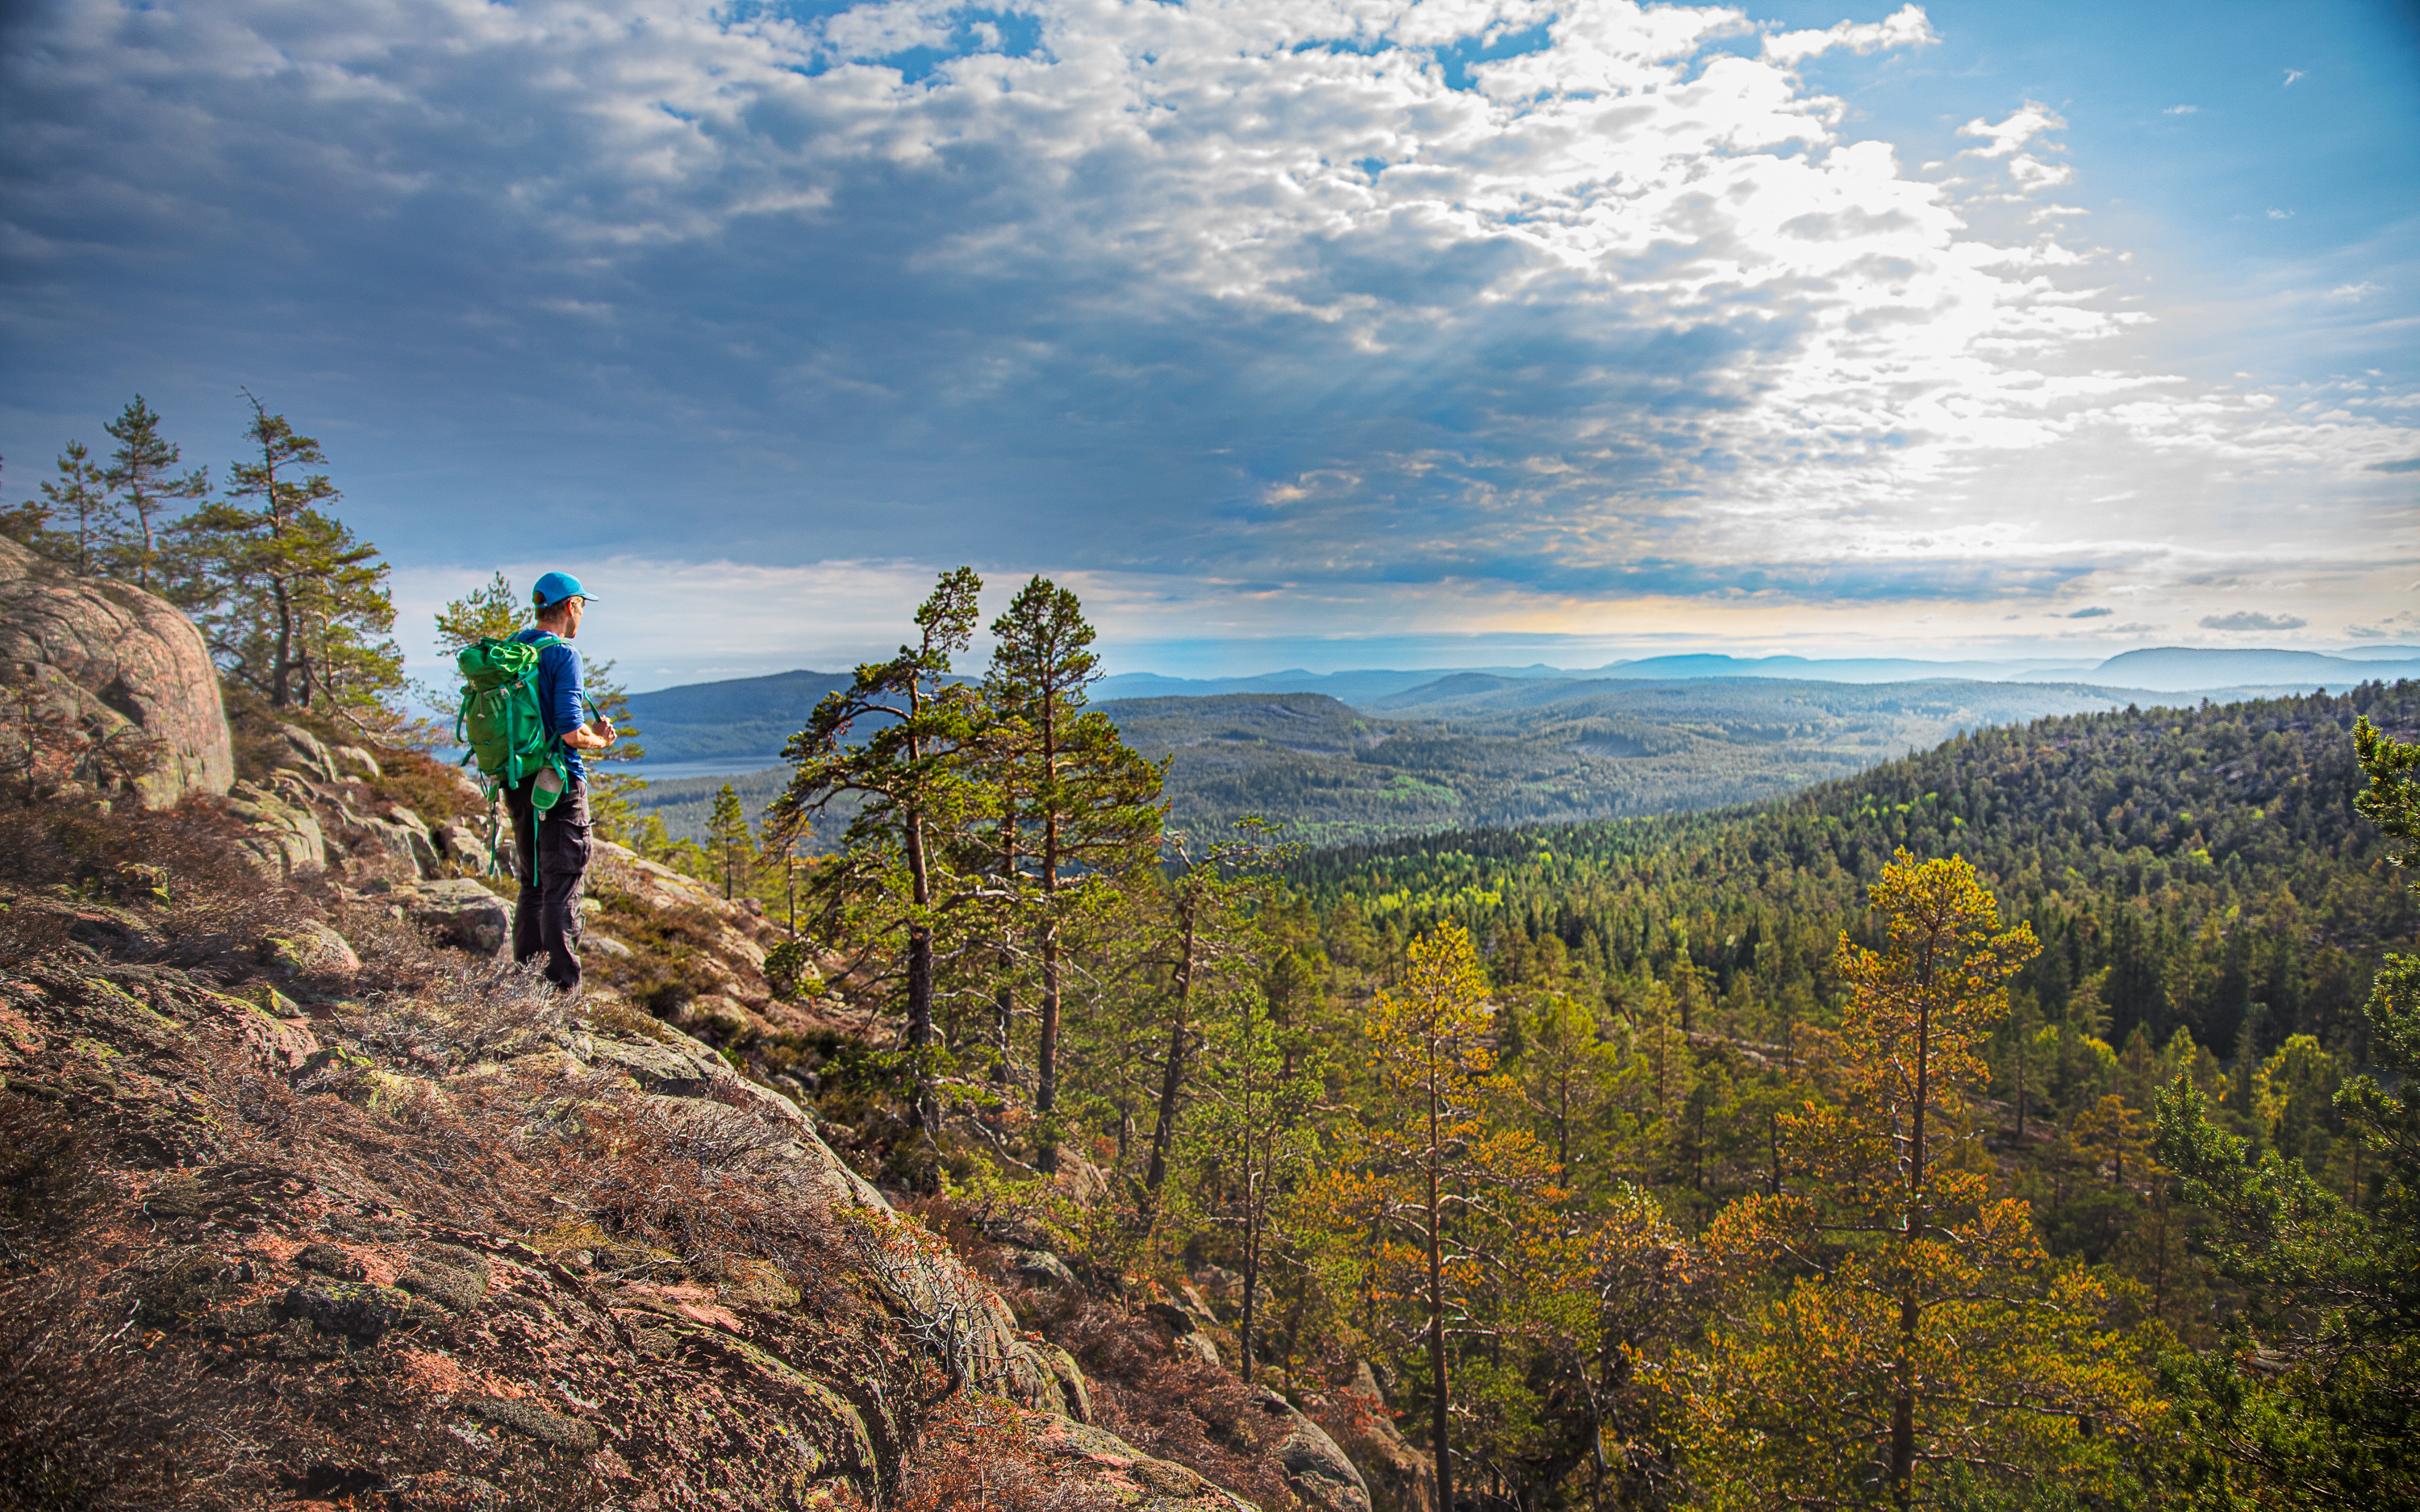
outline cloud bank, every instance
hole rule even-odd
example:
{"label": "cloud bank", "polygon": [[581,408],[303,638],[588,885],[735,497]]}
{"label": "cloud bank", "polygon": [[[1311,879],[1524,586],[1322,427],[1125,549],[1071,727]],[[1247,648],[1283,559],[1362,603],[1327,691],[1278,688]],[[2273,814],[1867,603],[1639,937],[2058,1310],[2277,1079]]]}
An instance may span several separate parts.
{"label": "cloud bank", "polygon": [[[15,350],[78,351],[93,371],[272,381],[380,471],[353,488],[392,551],[428,563],[485,561],[452,541],[499,522],[634,561],[951,563],[1087,575],[1145,622],[1303,625],[1573,624],[1627,606],[2068,605],[2114,594],[2226,594],[2279,566],[2341,595],[2415,545],[2392,472],[2415,451],[2411,399],[2349,380],[2287,393],[2212,387],[2142,367],[2128,344],[2150,316],[2116,288],[2118,254],[2081,234],[2055,110],[2001,100],[1960,130],[1978,143],[1938,174],[1912,173],[1804,77],[1815,59],[1922,50],[1934,37],[1922,8],[1784,33],[1727,8],[1493,0],[792,5],[669,0],[213,0],[127,5],[69,0],[18,21],[7,51],[6,329]],[[2329,507],[2281,517],[2281,490]]]}

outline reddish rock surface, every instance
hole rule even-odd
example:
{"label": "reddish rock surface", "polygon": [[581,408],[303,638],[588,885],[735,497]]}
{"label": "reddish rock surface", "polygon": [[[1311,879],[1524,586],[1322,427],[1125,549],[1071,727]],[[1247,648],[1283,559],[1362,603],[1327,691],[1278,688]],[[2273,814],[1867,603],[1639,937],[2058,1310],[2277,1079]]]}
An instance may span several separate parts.
{"label": "reddish rock surface", "polygon": [[[125,584],[68,576],[13,542],[0,537],[0,671],[14,687],[37,687],[67,724],[107,740],[132,733],[157,744],[158,766],[135,785],[147,807],[165,809],[189,793],[226,794],[235,778],[235,762],[216,674],[198,628],[166,601]],[[0,724],[13,717],[0,708]]]}

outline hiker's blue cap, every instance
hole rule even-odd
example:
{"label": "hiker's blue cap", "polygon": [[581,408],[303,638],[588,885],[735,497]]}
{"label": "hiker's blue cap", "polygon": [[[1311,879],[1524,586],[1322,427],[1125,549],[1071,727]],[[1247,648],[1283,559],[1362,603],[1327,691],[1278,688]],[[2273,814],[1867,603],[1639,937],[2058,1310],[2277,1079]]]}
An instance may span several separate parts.
{"label": "hiker's blue cap", "polygon": [[579,596],[593,603],[595,597],[587,592],[577,578],[562,572],[549,572],[538,579],[534,586],[534,600],[539,608],[551,607],[571,596]]}

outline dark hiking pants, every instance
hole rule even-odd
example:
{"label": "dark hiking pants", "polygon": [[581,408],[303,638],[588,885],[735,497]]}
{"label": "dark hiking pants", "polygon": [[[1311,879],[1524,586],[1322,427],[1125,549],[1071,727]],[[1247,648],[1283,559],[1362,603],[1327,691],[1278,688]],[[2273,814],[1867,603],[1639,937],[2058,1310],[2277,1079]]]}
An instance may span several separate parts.
{"label": "dark hiking pants", "polygon": [[591,850],[588,797],[585,779],[576,782],[546,814],[536,813],[529,798],[533,779],[506,791],[506,800],[513,825],[517,878],[520,887],[514,919],[513,956],[517,964],[545,953],[544,977],[567,995],[577,993],[582,970],[576,950],[581,933],[580,901]]}

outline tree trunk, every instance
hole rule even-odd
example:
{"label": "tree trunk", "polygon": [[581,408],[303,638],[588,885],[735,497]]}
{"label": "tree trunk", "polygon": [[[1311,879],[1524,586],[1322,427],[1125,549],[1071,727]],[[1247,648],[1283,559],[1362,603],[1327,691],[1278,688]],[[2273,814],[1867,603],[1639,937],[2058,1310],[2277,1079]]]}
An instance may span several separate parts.
{"label": "tree trunk", "polygon": [[1181,896],[1181,953],[1175,975],[1174,1004],[1146,1177],[1142,1216],[1144,1232],[1149,1233],[1156,1222],[1157,1196],[1165,1178],[1167,1155],[1171,1148],[1190,1035],[1189,998],[1196,970],[1198,898],[1189,886]]}
{"label": "tree trunk", "polygon": [[1042,989],[1035,1104],[1041,1142],[1035,1164],[1037,1169],[1047,1174],[1057,1172],[1057,1154],[1054,1115],[1057,1074],[1057,1043],[1061,1008],[1059,987],[1059,945],[1055,920],[1046,923],[1042,943]]}
{"label": "tree trunk", "polygon": [[[929,1136],[939,1134],[939,1106],[931,1083],[930,1047],[933,1038],[934,969],[932,930],[921,915],[931,903],[930,865],[920,808],[910,804],[906,812],[906,852],[910,872],[912,903],[920,913],[908,929],[908,1030],[913,1068],[915,1124]],[[922,715],[922,686],[911,678],[908,691],[910,718]],[[908,748],[909,763],[921,763],[923,751],[911,728]]]}
{"label": "tree trunk", "polygon": [[[991,1077],[996,1086],[1005,1087],[1013,1083],[1012,1061],[1014,1011],[1014,988],[1010,980],[1015,965],[1013,951],[1004,944],[999,954],[1000,979],[994,994],[995,1034],[998,1057]],[[1005,795],[1000,836],[1000,873],[1005,889],[1012,893],[1017,882],[1017,832],[1013,786]],[[1014,927],[1004,923],[1004,931]]]}
{"label": "tree trunk", "polygon": [[1254,1326],[1256,1315],[1256,1288],[1259,1270],[1262,1218],[1256,1164],[1250,1155],[1248,1132],[1246,1169],[1246,1235],[1243,1257],[1242,1300],[1238,1332],[1242,1381],[1249,1386],[1254,1379]]}
{"label": "tree trunk", "polygon": [[1442,1289],[1439,1118],[1435,1065],[1436,1049],[1432,1044],[1428,1099],[1427,1201],[1426,1208],[1430,1353],[1434,1398],[1432,1433],[1439,1512],[1451,1512],[1452,1499],[1449,1432],[1450,1406]]}
{"label": "tree trunk", "polygon": [[1040,735],[1043,743],[1044,842],[1041,855],[1046,930],[1042,941],[1042,995],[1037,1075],[1036,1109],[1041,1144],[1036,1162],[1037,1169],[1048,1175],[1057,1171],[1057,1133],[1054,1115],[1057,1074],[1057,1046],[1061,1014],[1061,965],[1055,900],[1060,856],[1060,795],[1057,790],[1056,692],[1045,690]]}
{"label": "tree trunk", "polygon": [[279,626],[271,682],[271,706],[280,709],[290,706],[293,658],[293,615],[287,581],[281,577],[271,578],[272,594]]}
{"label": "tree trunk", "polygon": [[1894,1390],[1890,1454],[1891,1496],[1895,1506],[1904,1512],[1913,1505],[1913,1467],[1916,1450],[1915,1410],[1916,1339],[1920,1317],[1915,1288],[1911,1250],[1917,1235],[1926,1176],[1928,1107],[1930,1091],[1930,1032],[1931,973],[1929,963],[1920,980],[1916,1033],[1916,1084],[1909,1161],[1909,1191],[1900,1236],[1900,1263],[1898,1283],[1901,1288],[1899,1344],[1894,1367]]}
{"label": "tree trunk", "polygon": [[1915,1456],[1914,1391],[1914,1348],[1918,1310],[1913,1299],[1902,1299],[1900,1325],[1900,1335],[1892,1413],[1889,1473],[1892,1503],[1899,1512],[1907,1512],[1913,1504],[1912,1472]]}

